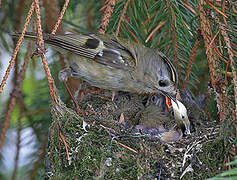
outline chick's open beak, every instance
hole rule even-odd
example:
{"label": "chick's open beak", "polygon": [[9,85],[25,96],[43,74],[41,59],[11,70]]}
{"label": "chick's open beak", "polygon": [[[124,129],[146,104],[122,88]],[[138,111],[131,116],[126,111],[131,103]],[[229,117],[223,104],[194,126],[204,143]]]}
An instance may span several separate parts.
{"label": "chick's open beak", "polygon": [[161,91],[162,94],[167,97],[171,100],[175,102],[176,103],[178,108],[179,108],[179,106],[177,102],[176,98],[173,97],[167,93],[163,91]]}

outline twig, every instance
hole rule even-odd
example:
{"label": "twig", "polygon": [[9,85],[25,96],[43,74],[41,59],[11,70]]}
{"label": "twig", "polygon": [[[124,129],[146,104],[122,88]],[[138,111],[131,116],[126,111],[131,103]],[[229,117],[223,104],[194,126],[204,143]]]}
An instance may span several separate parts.
{"label": "twig", "polygon": [[[217,23],[219,24],[221,33],[224,39],[226,45],[230,63],[228,62],[227,63],[227,68],[228,66],[230,64],[232,71],[232,76],[234,88],[235,105],[235,117],[237,117],[237,76],[235,68],[236,67],[235,64],[236,62],[234,61],[234,57],[231,45],[230,40],[226,31],[225,32],[225,28],[221,22],[220,24],[220,21],[218,17],[213,15],[212,16],[212,17],[216,22]],[[236,127],[237,126],[237,122],[235,122]],[[227,69],[226,70],[226,75],[227,73]]]}
{"label": "twig", "polygon": [[116,140],[114,140],[116,143],[125,148],[137,154],[138,152],[131,148],[123,144]]}
{"label": "twig", "polygon": [[98,32],[100,34],[104,34],[106,30],[109,23],[109,20],[112,14],[116,1],[117,0],[107,0],[106,2],[104,14],[102,19],[101,22]]}
{"label": "twig", "polygon": [[65,0],[65,2],[59,17],[54,27],[54,29],[53,29],[51,34],[55,34],[62,20],[64,14],[68,6],[69,2],[69,0]]}
{"label": "twig", "polygon": [[[19,156],[20,149],[21,137],[21,132],[22,126],[21,121],[22,115],[18,118],[17,123],[17,136],[16,149],[16,153],[14,163],[14,169],[12,175],[11,180],[15,180],[17,173],[18,166]],[[24,113],[22,112],[21,112],[22,114]]]}
{"label": "twig", "polygon": [[[0,93],[2,92],[4,85],[5,85],[11,70],[13,65],[18,52],[21,44],[24,38],[25,33],[29,23],[34,10],[34,2],[32,2],[30,9],[27,15],[27,17],[25,21],[25,23],[23,27],[22,34],[20,36],[13,53],[12,57],[10,61],[7,69],[0,86]],[[1,149],[1,145],[0,147]]]}
{"label": "twig", "polygon": [[207,53],[211,47],[217,36],[220,32],[220,28],[217,33],[215,35],[211,41],[209,45],[206,49],[206,55]]}
{"label": "twig", "polygon": [[222,54],[217,47],[218,46],[214,46],[215,50],[215,52],[218,57],[219,58],[224,62],[227,64],[229,62],[221,56]]}
{"label": "twig", "polygon": [[[222,4],[221,6],[221,1],[223,0],[209,0],[211,4],[212,3],[215,2],[214,6],[215,5],[219,7],[223,6]],[[237,7],[235,10],[235,7],[233,7],[237,5],[237,3],[236,2],[232,1],[229,1],[232,5],[232,12],[235,14],[237,14]],[[227,1],[226,0],[222,2],[225,3],[225,7],[229,8],[228,7],[228,1]],[[224,11],[223,8],[222,10]],[[236,3],[236,5],[234,4]]]}
{"label": "twig", "polygon": [[186,74],[183,85],[183,89],[185,89],[188,81],[189,79],[190,74],[193,62],[194,62],[196,53],[197,53],[198,49],[200,45],[201,41],[199,37],[201,35],[198,35],[198,38],[196,40],[192,50],[191,55],[190,55],[188,64]]}
{"label": "twig", "polygon": [[[46,31],[48,32],[52,32],[52,31],[55,27],[55,22],[59,21],[58,20],[58,17],[60,13],[59,5],[59,1],[57,0],[43,0],[43,4],[45,11],[45,23]],[[62,25],[60,24],[61,25],[57,28],[57,32],[61,34],[63,34],[64,30]]]}
{"label": "twig", "polygon": [[[226,102],[229,107],[230,110],[232,114],[232,118],[235,119],[235,112],[233,108],[232,107],[231,103],[228,101],[230,101],[230,97],[228,97],[228,96],[224,94],[224,95],[226,98],[227,99]],[[237,130],[237,126],[235,127],[236,129]],[[237,132],[237,131],[236,131],[236,132]]]}
{"label": "twig", "polygon": [[196,14],[196,13],[192,6],[185,0],[182,0],[183,4],[186,8],[190,10],[190,12],[192,12],[195,16]]}
{"label": "twig", "polygon": [[[236,61],[234,61],[234,57],[231,46],[230,40],[227,34],[227,33],[224,28],[221,24],[222,23],[219,23],[220,25],[222,35],[226,44],[227,49],[229,57],[231,69],[232,70],[232,74],[233,78],[232,77],[234,87],[234,91],[235,103],[235,112],[236,112],[235,116],[237,119],[237,76],[235,68],[236,66]],[[236,124],[237,126],[237,121]]]}
{"label": "twig", "polygon": [[[148,12],[147,6],[144,0],[144,7],[146,12],[147,18],[147,20],[145,22],[148,21],[146,22],[150,22],[150,20],[151,18],[149,13]],[[153,15],[155,14],[154,12]],[[146,23],[144,23],[144,24],[145,24]]]}
{"label": "twig", "polygon": [[150,34],[147,38],[145,42],[148,42],[155,32],[164,25],[167,21],[168,20],[161,22]]}
{"label": "twig", "polygon": [[213,9],[226,18],[228,18],[224,13],[210,3],[209,0],[205,0],[207,4],[213,8]]}
{"label": "twig", "polygon": [[33,47],[33,43],[31,41],[28,46],[28,50],[24,60],[24,63],[18,76],[16,82],[16,84],[12,92],[10,100],[8,106],[4,122],[3,121],[2,130],[0,136],[0,149],[1,149],[3,144],[6,133],[9,126],[11,117],[12,115],[13,109],[16,103],[16,100],[19,95],[19,92],[21,88],[23,80],[28,63],[29,59],[31,55],[31,51]]}
{"label": "twig", "polygon": [[174,11],[172,7],[170,7],[172,12],[172,14],[174,21],[174,25],[176,29],[177,24],[176,21],[176,17]]}
{"label": "twig", "polygon": [[69,154],[67,146],[68,148],[68,146],[63,135],[59,129],[60,140],[61,139],[65,147],[66,152],[68,161],[69,161]]}
{"label": "twig", "polygon": [[129,29],[128,30],[128,31],[137,43],[139,43],[139,41],[136,35]]}
{"label": "twig", "polygon": [[19,0],[19,1],[16,7],[15,21],[14,28],[15,31],[19,31],[20,30],[22,15],[23,17],[25,9],[26,1],[27,0]]}
{"label": "twig", "polygon": [[123,19],[126,12],[129,4],[131,0],[127,0],[126,4],[124,6],[121,16],[120,16],[116,31],[115,35],[116,33],[116,36],[118,36],[121,24],[122,20]]}
{"label": "twig", "polygon": [[[222,2],[222,11],[225,12],[225,7],[226,5],[225,0]],[[223,16],[224,23],[227,25],[227,21],[225,17]]]}
{"label": "twig", "polygon": [[[217,67],[218,67],[217,63],[218,58],[216,56],[214,49],[210,49],[207,53],[207,57],[210,75],[210,81],[214,91],[216,97],[218,109],[219,111],[219,116],[221,121],[227,118],[227,113],[226,115],[227,109],[227,108],[225,105],[225,97],[223,96],[223,92],[225,92],[226,88],[227,87],[223,84],[225,83],[221,84],[221,83],[219,75],[216,71]],[[211,30],[211,26],[209,20],[208,20],[206,12],[203,7],[203,2],[202,0],[199,9],[200,22],[201,26],[202,35],[204,39],[205,47],[207,48],[211,42],[210,36],[211,37],[213,37],[213,34]]]}
{"label": "twig", "polygon": [[43,36],[41,25],[40,14],[39,2],[38,0],[34,0],[35,4],[36,19],[37,27],[37,42],[39,54],[42,60],[44,69],[45,71],[49,86],[50,90],[50,94],[53,101],[54,102],[59,106],[59,104],[57,98],[55,86],[54,81],[51,75],[50,70],[48,66],[48,63],[45,56],[45,52]]}

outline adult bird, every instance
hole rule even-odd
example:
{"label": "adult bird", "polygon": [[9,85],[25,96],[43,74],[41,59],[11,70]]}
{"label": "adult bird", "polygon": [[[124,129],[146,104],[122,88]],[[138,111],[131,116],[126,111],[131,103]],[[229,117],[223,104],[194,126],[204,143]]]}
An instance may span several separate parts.
{"label": "adult bird", "polygon": [[[176,71],[170,60],[161,52],[155,49],[148,48],[143,45],[130,40],[125,39],[113,36],[114,35],[84,34],[64,34],[60,35],[48,34],[43,34],[43,38],[46,43],[54,47],[67,57],[69,67],[60,71],[59,75],[59,79],[63,81],[67,80],[68,76],[72,76],[84,80],[93,86],[105,89],[117,91],[125,91],[135,93],[161,93],[176,102],[175,96],[178,79]],[[24,37],[36,40],[36,33],[27,32]],[[13,36],[19,37],[20,33],[15,33]]]}

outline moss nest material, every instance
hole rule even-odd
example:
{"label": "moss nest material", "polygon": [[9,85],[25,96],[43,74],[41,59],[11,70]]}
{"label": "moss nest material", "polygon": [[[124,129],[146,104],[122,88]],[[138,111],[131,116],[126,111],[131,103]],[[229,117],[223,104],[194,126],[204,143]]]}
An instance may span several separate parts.
{"label": "moss nest material", "polygon": [[[47,172],[46,178],[55,179],[152,179],[156,178],[165,179],[205,179],[218,173],[221,169],[220,165],[223,161],[223,154],[224,150],[223,139],[219,134],[219,129],[215,121],[208,121],[203,114],[196,122],[191,122],[194,127],[191,135],[182,137],[179,141],[168,143],[160,141],[159,138],[140,133],[123,123],[120,116],[122,109],[109,99],[103,98],[93,95],[88,95],[80,104],[83,109],[91,113],[88,115],[78,116],[72,109],[68,108],[62,103],[62,110],[60,114],[57,110],[52,110],[53,120],[50,129],[48,152],[45,165]],[[60,132],[63,136],[67,145],[63,143],[60,137]],[[144,96],[137,95],[137,97],[144,101]],[[66,146],[68,150],[68,156],[66,150]],[[127,117],[125,112],[125,119]],[[129,118],[132,119],[134,115]]]}

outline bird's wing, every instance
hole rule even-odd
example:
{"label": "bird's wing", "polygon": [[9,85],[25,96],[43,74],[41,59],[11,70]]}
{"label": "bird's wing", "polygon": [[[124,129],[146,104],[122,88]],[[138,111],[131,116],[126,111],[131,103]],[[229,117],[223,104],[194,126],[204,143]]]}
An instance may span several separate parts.
{"label": "bird's wing", "polygon": [[133,70],[136,64],[136,59],[135,54],[123,46],[114,36],[106,35],[100,36],[102,35],[97,36],[93,34],[71,34],[59,35],[55,35],[46,34],[44,37],[45,42],[52,45],[69,51],[76,54],[93,60],[99,63],[112,67],[116,68],[129,70]]}

